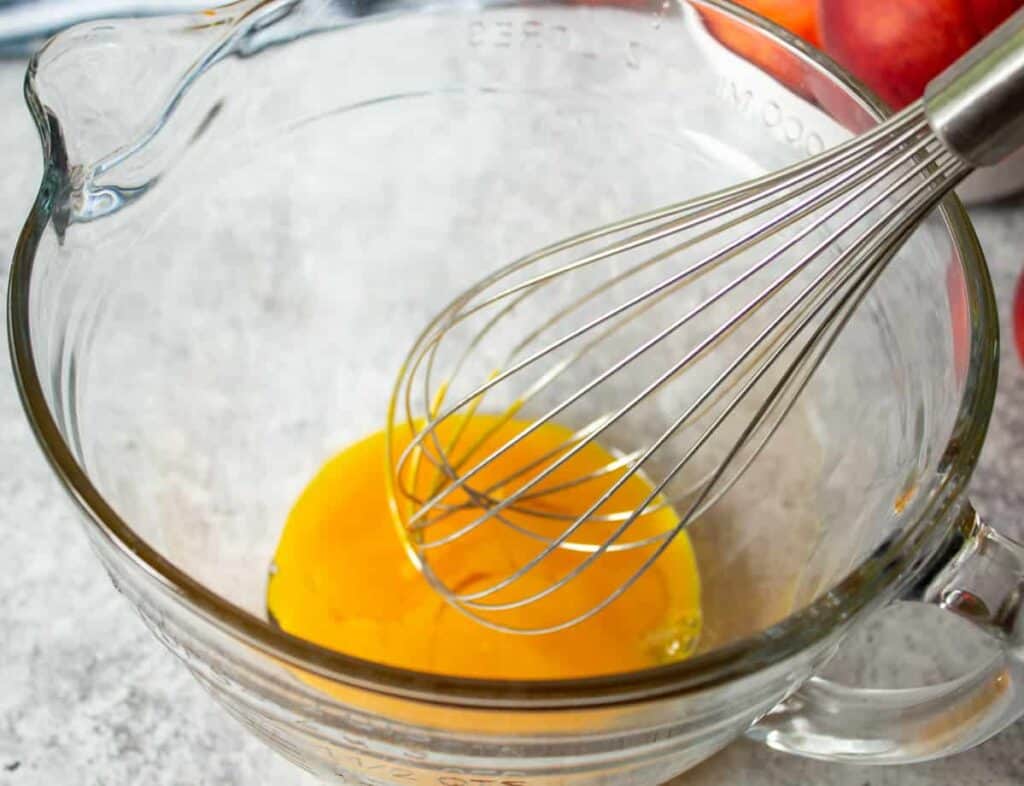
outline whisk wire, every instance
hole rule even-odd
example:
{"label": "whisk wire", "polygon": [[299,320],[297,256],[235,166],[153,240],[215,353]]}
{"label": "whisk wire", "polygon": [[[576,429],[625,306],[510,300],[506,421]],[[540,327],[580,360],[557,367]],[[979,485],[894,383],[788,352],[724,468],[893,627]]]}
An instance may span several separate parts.
{"label": "whisk wire", "polygon": [[[455,298],[420,334],[399,376],[389,416],[392,439],[399,405],[410,437],[392,457],[393,486],[406,506],[395,508],[410,548],[428,582],[462,613],[495,630],[536,635],[563,630],[593,617],[633,586],[670,545],[741,478],[787,416],[852,314],[920,221],[970,168],[936,139],[920,103],[874,129],[820,155],[745,184],[646,213],[551,244],[494,273]],[[798,288],[741,347],[651,440],[588,469],[560,477],[583,451],[674,381],[681,379],[799,281]],[[472,481],[516,447],[689,325],[710,315],[715,325],[648,379],[636,377],[637,389],[542,451],[479,484]],[[536,553],[480,587],[454,589],[436,572],[429,555],[492,522],[539,544]],[[776,243],[668,321],[640,340],[522,424],[515,418],[649,314],[700,280],[771,241]],[[649,247],[652,253],[589,284],[519,335],[481,382],[455,389],[487,341],[525,304],[554,285]],[[560,621],[528,626],[507,624],[494,615],[534,605],[569,585],[608,554],[644,548],[651,550],[598,602],[565,613]],[[765,383],[753,405],[754,412],[707,472],[698,468],[684,498],[667,496],[669,487],[690,470]],[[683,434],[689,443],[644,489],[641,502],[620,510],[608,509],[618,493]],[[469,428],[489,396],[528,370],[535,374],[483,428]],[[507,594],[560,549],[580,553],[579,560],[511,598]],[[643,516],[683,503],[672,527],[637,537],[627,535]],[[580,511],[565,510],[544,501],[591,483],[597,484]],[[441,350],[450,351],[456,333],[483,319],[441,374]],[[641,277],[693,250],[699,256],[647,285]],[[561,522],[556,533],[539,531],[511,515]],[[641,289],[607,309],[601,301],[634,281]],[[715,311],[755,283],[757,288],[718,321]],[[600,537],[581,538],[584,526],[594,523],[611,525]],[[579,314],[582,324],[544,338]],[[434,468],[423,491],[420,483],[423,466]],[[785,266],[762,285],[757,282],[776,265]],[[722,237],[724,242],[704,253],[700,246]],[[450,525],[438,535],[427,532],[446,521]],[[580,249],[576,257],[562,263],[560,255]],[[450,517],[473,513],[465,523]],[[611,240],[595,250],[589,244]]]}
{"label": "whisk wire", "polygon": [[[888,174],[887,169],[874,175],[820,219],[804,229],[773,252],[708,298],[575,392],[570,397],[548,411],[528,427],[459,476],[454,482],[456,487],[465,488],[467,481],[546,422],[556,417],[563,411],[634,360],[773,262],[796,243],[806,237]],[[692,352],[607,420],[602,427],[589,435],[588,440],[577,444],[556,462],[478,519],[437,543],[442,546],[469,532],[494,513],[502,511],[518,500],[520,495],[534,486],[576,455],[591,441],[626,412],[710,346],[726,332],[748,316],[750,311],[779,288],[773,287],[743,309],[736,319],[731,320],[713,333]],[[719,253],[732,253],[734,248],[762,239],[771,230],[777,231],[778,224],[762,224]],[[446,489],[422,505],[410,524],[418,528],[421,520],[450,489]],[[899,157],[896,163],[902,163],[915,155],[928,145],[927,140],[916,145]],[[867,206],[844,226],[844,232],[884,198],[880,197]],[[437,423],[446,419],[443,414],[425,426],[424,432],[432,433]],[[801,262],[809,262],[831,241],[825,241]],[[783,216],[798,215],[808,209],[804,202]],[[476,389],[471,395],[473,399],[489,390],[489,383]],[[705,265],[718,255],[703,258],[690,269]],[[804,267],[802,263],[790,275],[780,280],[779,287]],[[649,296],[665,286],[663,282],[643,293]],[[547,351],[548,347],[533,356],[534,361]],[[449,417],[458,409],[453,407],[446,413]],[[924,166],[919,164],[915,174]],[[681,276],[677,274],[668,280]]]}
{"label": "whisk wire", "polygon": [[[506,369],[453,405],[435,419],[442,421],[466,405],[470,400],[503,382],[509,377],[553,351],[648,298],[714,263],[714,259],[709,259],[678,273],[656,287],[641,293],[620,306],[596,318]],[[548,277],[560,277],[582,266],[634,248],[634,243],[640,245],[689,228],[695,224],[675,224],[659,227],[644,235],[643,243],[633,238],[585,257],[551,272]],[[877,162],[888,152],[898,147],[927,127],[918,107],[913,107],[917,113],[907,110],[906,121],[915,120],[909,129],[898,135],[885,147],[873,153],[861,166]],[[544,278],[538,277],[524,283],[504,290],[461,314],[459,321],[465,320],[478,311],[524,289],[538,286],[545,282]],[[763,206],[729,223],[726,227],[738,224],[792,198],[794,194],[804,193],[806,189],[795,191],[788,191],[785,196],[767,206]],[[794,210],[770,229],[778,231],[788,225],[785,221],[796,221],[803,215]],[[726,212],[732,212],[738,208],[747,206],[747,199],[738,204],[729,205],[725,210],[708,215],[701,220],[711,220]],[[774,188],[766,191],[756,192],[749,202],[763,201],[764,197],[775,193]],[[529,256],[524,259],[532,261],[551,255],[554,251],[542,251]],[[485,334],[506,312],[501,312],[483,328]],[[851,145],[851,153],[863,153],[859,138],[856,144]],[[426,344],[419,357],[436,346],[436,340]],[[480,340],[474,338],[464,356],[470,354]],[[444,323],[438,338],[451,328],[450,324]],[[674,248],[679,250],[693,244],[692,239]],[[826,176],[811,185],[818,185],[829,180]],[[847,175],[858,175],[861,169],[855,168]],[[523,266],[525,261],[514,264],[513,270]],[[750,237],[756,234],[756,230],[743,238],[749,242]],[[631,227],[638,223],[639,219],[634,222],[622,222]],[[724,249],[719,255],[729,254],[730,249]],[[567,241],[558,247],[570,247]],[[657,211],[654,215],[662,216],[664,211]],[[743,239],[732,244],[739,247]],[[586,236],[601,236],[595,232]],[[465,302],[468,295],[457,302]],[[721,232],[721,228],[716,228],[715,233]],[[455,304],[447,310],[455,310]],[[850,177],[848,184],[855,181]],[[461,368],[461,361],[455,367]],[[902,128],[902,123],[896,127]]]}
{"label": "whisk wire", "polygon": [[[774,320],[719,376],[697,401],[690,405],[655,442],[646,449],[636,464],[641,464],[662,446],[683,423],[690,418],[694,409],[760,345],[761,341],[787,319],[790,313],[804,298],[813,293],[825,278],[856,253],[859,246],[855,245],[848,249],[800,293],[787,309]],[[660,494],[665,485],[681,470],[760,379],[776,358],[777,354],[767,359],[749,380],[727,409],[705,431],[660,483],[655,486],[635,512],[608,537],[606,543],[614,543],[636,519],[642,509]],[[557,548],[562,538],[568,538],[586,519],[591,513],[607,501],[628,479],[628,475],[618,479],[558,538],[514,573],[485,589],[455,596],[462,602],[473,601],[490,595],[509,586],[534,568]],[[571,570],[563,579],[528,597],[514,602],[476,607],[505,610],[537,601],[557,590],[596,561],[603,551],[599,548]],[[779,350],[780,353],[808,323],[809,317],[799,323]],[[930,178],[903,202],[901,209],[921,191],[933,185]],[[924,161],[907,174],[907,180],[928,163]],[[871,203],[849,222],[853,222],[875,205]],[[864,242],[870,235],[870,230],[861,236],[859,242]],[[781,278],[796,275],[792,269]],[[485,516],[476,520],[478,524],[487,520]],[[770,289],[774,289],[779,285],[777,280]],[[768,297],[771,293],[767,292],[758,297]],[[806,263],[805,257],[798,265]]]}
{"label": "whisk wire", "polygon": [[[921,216],[934,206],[934,197],[929,198],[929,187],[942,178],[956,174],[956,164],[948,164],[904,200],[900,207],[905,208],[917,198],[918,202],[894,233],[895,237],[872,242],[877,248],[868,248],[862,256],[868,263],[863,267],[850,267],[837,286],[841,286],[852,277],[857,276],[853,286],[838,301],[827,318],[818,326],[812,337],[760,407],[715,473],[712,479],[673,529],[658,536],[660,544],[629,577],[604,599],[584,613],[558,624],[536,629],[522,629],[494,623],[486,617],[474,613],[471,609],[507,610],[538,601],[540,597],[501,604],[476,604],[466,601],[467,596],[455,595],[463,611],[482,623],[501,630],[532,634],[552,633],[580,623],[598,613],[623,594],[661,555],[675,536],[693,522],[704,497],[722,475],[793,379],[796,372],[810,360],[812,366],[804,376],[803,384],[827,350],[827,346],[814,354],[824,336],[828,345],[834,340],[857,304],[886,266]],[[763,374],[808,324],[829,299],[821,298],[817,307],[773,354],[754,377],[748,381],[728,412],[722,414],[717,422],[708,427],[703,438],[713,431],[760,379]],[[556,585],[537,595],[543,597],[565,585],[597,560],[600,554],[595,553],[579,564]],[[692,453],[682,458],[664,480],[651,490],[647,501],[661,493],[671,478],[692,457]],[[612,541],[628,527],[628,522],[608,539]]]}

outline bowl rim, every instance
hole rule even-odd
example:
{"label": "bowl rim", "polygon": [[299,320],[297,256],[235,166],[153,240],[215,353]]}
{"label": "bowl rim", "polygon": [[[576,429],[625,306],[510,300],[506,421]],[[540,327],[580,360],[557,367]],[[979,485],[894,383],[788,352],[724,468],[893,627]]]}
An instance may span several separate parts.
{"label": "bowl rim", "polygon": [[[343,685],[439,705],[509,710],[535,710],[614,706],[693,692],[752,674],[789,659],[823,641],[896,587],[910,568],[932,553],[955,526],[953,516],[983,443],[994,400],[998,367],[998,314],[987,267],[975,232],[959,199],[951,192],[938,207],[962,264],[972,330],[967,381],[947,450],[948,463],[921,515],[814,602],[765,630],[710,652],[676,663],[622,674],[559,680],[503,680],[457,677],[404,669],[354,657],[290,635],[231,603],[185,573],[140,537],[100,494],[73,456],[47,403],[32,352],[30,317],[30,287],[35,256],[43,233],[54,218],[55,196],[68,165],[55,117],[42,104],[34,85],[38,54],[29,64],[24,95],[36,122],[42,145],[44,171],[39,191],[19,237],[10,271],[8,302],[8,338],[15,379],[26,417],[44,454],[64,488],[85,516],[94,535],[179,603],[229,637],[298,668]],[[876,120],[886,117],[890,111],[866,87],[822,53],[789,32],[730,0],[681,0],[692,6],[710,8],[770,39],[842,89]],[[255,1],[248,7],[263,10],[281,5],[281,0]]]}

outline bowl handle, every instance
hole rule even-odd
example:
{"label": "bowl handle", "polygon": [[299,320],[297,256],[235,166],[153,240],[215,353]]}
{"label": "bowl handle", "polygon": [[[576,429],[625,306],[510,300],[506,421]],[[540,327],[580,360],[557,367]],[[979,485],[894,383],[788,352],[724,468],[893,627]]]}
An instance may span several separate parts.
{"label": "bowl handle", "polygon": [[[967,502],[963,512],[960,544],[926,583],[919,584],[909,601],[933,604],[971,621],[1000,643],[1001,653],[969,674],[943,684],[913,689],[869,689],[848,687],[815,676],[753,726],[748,735],[775,749],[818,759],[863,764],[890,764],[919,762],[961,752],[988,739],[1024,715],[1024,547],[987,526]],[[956,640],[937,641],[935,646],[956,647]]]}

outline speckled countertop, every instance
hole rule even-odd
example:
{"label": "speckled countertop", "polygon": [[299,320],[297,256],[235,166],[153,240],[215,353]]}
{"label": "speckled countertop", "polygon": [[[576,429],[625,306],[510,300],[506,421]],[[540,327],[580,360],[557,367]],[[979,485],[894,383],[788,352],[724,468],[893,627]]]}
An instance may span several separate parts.
{"label": "speckled countertop", "polygon": [[[312,780],[249,736],[213,702],[146,630],[125,601],[115,593],[88,548],[72,510],[37,449],[25,423],[8,370],[0,375],[0,644],[0,786],[311,786]],[[748,742],[739,742],[694,771],[678,779],[673,786],[891,786],[1007,786],[1024,783],[1024,721],[976,750],[943,761],[909,767],[868,768],[823,764],[777,754]],[[979,509],[1009,534],[1024,535],[1024,371],[1006,339],[998,399],[987,446],[974,482],[974,498]],[[0,267],[6,294],[6,273],[18,230],[34,194],[39,168],[38,146],[20,95],[24,64],[0,62]],[[908,638],[909,627],[890,620],[863,633],[860,652],[871,654],[849,659],[857,671],[881,682],[922,683],[945,668],[933,660],[927,632]],[[1010,301],[1016,277],[1024,264],[1024,199],[972,211],[999,295],[1004,336],[1010,337]]]}

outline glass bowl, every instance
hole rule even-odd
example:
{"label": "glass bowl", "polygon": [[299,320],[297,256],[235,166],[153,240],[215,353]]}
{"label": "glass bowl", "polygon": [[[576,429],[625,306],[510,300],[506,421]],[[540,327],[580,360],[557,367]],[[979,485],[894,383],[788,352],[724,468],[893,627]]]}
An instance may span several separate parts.
{"label": "glass bowl", "polygon": [[[192,15],[80,25],[55,37],[29,65],[26,96],[40,131],[46,170],[12,266],[9,311],[12,356],[27,415],[113,581],[154,632],[241,722],[293,761],[328,780],[373,784],[654,784],[690,767],[748,730],[777,748],[839,760],[910,761],[949,753],[982,740],[1019,715],[1019,655],[1007,615],[1021,550],[980,523],[961,494],[982,445],[996,382],[996,315],[982,254],[961,207],[952,196],[916,233],[844,332],[758,476],[755,469],[693,533],[704,586],[706,628],[694,658],[641,672],[563,681],[479,681],[368,662],[291,636],[269,623],[264,604],[266,570],[288,507],[322,461],[342,446],[383,426],[388,396],[406,347],[435,308],[487,269],[564,235],[738,181],[822,150],[882,117],[878,103],[841,70],[781,30],[726,2],[356,4],[251,0]],[[959,682],[891,694],[868,713],[863,695],[811,679],[856,622],[898,596],[941,604],[970,617],[1005,642],[1003,654]]]}

